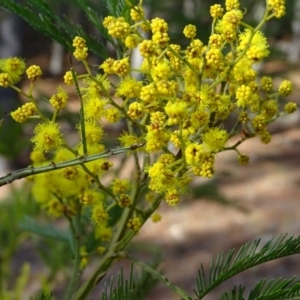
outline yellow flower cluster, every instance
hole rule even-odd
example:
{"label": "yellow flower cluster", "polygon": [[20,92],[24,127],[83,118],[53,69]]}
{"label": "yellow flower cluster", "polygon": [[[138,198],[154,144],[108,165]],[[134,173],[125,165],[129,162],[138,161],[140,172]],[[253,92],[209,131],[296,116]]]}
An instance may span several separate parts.
{"label": "yellow flower cluster", "polygon": [[64,108],[66,104],[68,99],[68,95],[66,91],[60,86],[59,86],[57,90],[57,94],[53,95],[49,100],[51,104],[54,108],[59,109],[57,110]]}
{"label": "yellow flower cluster", "polygon": [[26,69],[24,60],[21,59],[16,57],[11,57],[4,59],[0,59],[0,86],[5,87],[7,87],[18,82]]}
{"label": "yellow flower cluster", "polygon": [[[21,122],[34,115],[39,115],[43,122],[36,126],[32,140],[34,144],[34,163],[45,164],[46,160],[37,153],[55,151],[54,162],[67,160],[76,155],[89,155],[103,151],[102,141],[104,133],[103,120],[112,124],[127,118],[127,128],[117,139],[124,148],[140,143],[139,152],[145,155],[134,159],[138,169],[134,179],[143,178],[151,191],[159,195],[171,206],[178,205],[180,197],[187,189],[188,182],[195,176],[210,178],[214,175],[217,154],[225,150],[236,150],[240,165],[248,163],[249,156],[239,153],[236,145],[230,146],[230,138],[238,133],[242,140],[258,135],[263,143],[270,143],[271,137],[266,125],[276,120],[282,113],[293,113],[297,108],[296,103],[288,102],[282,111],[279,105],[279,99],[292,93],[292,83],[286,79],[276,88],[271,78],[266,76],[260,78],[254,67],[255,63],[259,62],[269,55],[269,47],[266,39],[260,29],[270,18],[283,16],[286,3],[282,0],[267,0],[266,16],[255,29],[243,21],[244,15],[238,0],[226,0],[224,6],[217,4],[211,6],[212,33],[207,41],[198,39],[196,24],[187,24],[183,29],[183,36],[189,40],[185,48],[170,42],[168,23],[161,18],[146,19],[141,4],[131,7],[130,18],[107,16],[102,23],[107,32],[124,51],[117,59],[108,58],[99,67],[101,73],[94,76],[87,61],[88,50],[85,39],[78,36],[73,39],[74,57],[83,62],[87,74],[66,73],[63,81],[72,86],[76,78],[82,103],[82,118],[77,127],[81,142],[73,148],[66,145],[55,116],[67,104],[68,93],[61,86],[49,100],[55,112],[51,121],[44,118],[33,99],[11,114],[16,121]],[[57,182],[49,175],[51,186],[43,192],[36,186],[35,193],[49,212],[58,216],[66,212],[71,214],[83,207],[89,208],[93,222],[104,229],[109,220],[108,206],[95,188],[103,189],[119,209],[134,207],[136,199],[131,194],[132,180],[115,178],[104,188],[98,177],[113,167],[109,161],[84,163],[84,168],[70,166],[55,174],[63,180]],[[0,64],[0,85],[7,86],[14,84],[16,76],[11,75],[12,70],[23,69],[22,63],[15,59],[4,67]],[[130,58],[133,48],[138,48],[143,59],[141,65],[132,70]],[[42,74],[37,65],[27,69],[27,74],[32,83]],[[138,230],[143,222],[137,217],[132,217],[126,225],[133,230]],[[237,119],[233,128],[226,127],[224,122],[228,117]],[[36,176],[35,185],[45,183],[47,176]],[[139,80],[131,76],[131,71],[140,72],[143,79]],[[149,38],[143,38],[141,31],[149,31]],[[69,155],[65,155],[62,149],[69,149]]]}
{"label": "yellow flower cluster", "polygon": [[142,224],[141,220],[139,219],[141,218],[136,217],[132,219],[129,219],[128,223],[127,224],[128,227],[133,230],[138,231],[140,228]]}
{"label": "yellow flower cluster", "polygon": [[86,59],[86,58],[88,54],[88,48],[86,46],[86,41],[82,38],[77,36],[73,41],[73,46],[75,47],[75,51],[73,53],[74,57],[78,60],[82,60]]}
{"label": "yellow flower cluster", "polygon": [[12,118],[17,122],[22,123],[26,121],[29,117],[33,116],[36,112],[36,107],[34,103],[27,103],[23,105],[15,111],[11,113]]}
{"label": "yellow flower cluster", "polygon": [[42,71],[40,67],[36,65],[33,65],[29,67],[26,71],[26,73],[28,77],[28,79],[32,81],[33,82],[37,80],[42,74]]}

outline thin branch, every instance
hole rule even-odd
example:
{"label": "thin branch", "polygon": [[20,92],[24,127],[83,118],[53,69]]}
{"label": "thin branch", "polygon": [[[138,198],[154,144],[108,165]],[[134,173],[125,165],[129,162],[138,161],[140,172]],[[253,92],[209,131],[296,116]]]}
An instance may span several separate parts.
{"label": "thin branch", "polygon": [[7,176],[0,177],[0,187],[13,182],[13,181],[33,175],[60,169],[71,166],[78,165],[89,162],[99,159],[119,154],[134,150],[144,145],[144,142],[139,144],[135,144],[128,147],[112,149],[108,149],[104,152],[88,156],[81,156],[77,158],[59,163],[55,163],[53,162],[46,166],[37,167],[33,166],[28,167],[6,175]]}

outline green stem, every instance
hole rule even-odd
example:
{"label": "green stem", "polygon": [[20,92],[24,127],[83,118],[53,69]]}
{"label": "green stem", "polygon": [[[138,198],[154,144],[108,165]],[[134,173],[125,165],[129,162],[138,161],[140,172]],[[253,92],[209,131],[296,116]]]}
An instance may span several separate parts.
{"label": "green stem", "polygon": [[33,175],[39,174],[71,166],[78,165],[99,159],[111,156],[130,151],[134,150],[140,147],[144,146],[144,143],[140,144],[136,144],[129,147],[119,148],[108,150],[104,152],[96,154],[89,156],[83,156],[70,160],[58,163],[51,162],[49,165],[40,167],[30,166],[12,173],[8,173],[8,174],[0,178],[0,187],[13,182],[13,181]]}
{"label": "green stem", "polygon": [[[80,224],[80,209],[76,217],[72,220],[73,219],[69,219],[72,236],[74,244],[74,252],[75,260],[72,275],[68,286],[65,295],[64,300],[71,300],[76,288],[81,275],[80,266],[80,242],[79,238]],[[73,220],[74,221],[75,224],[73,224]]]}
{"label": "green stem", "polygon": [[[81,300],[86,298],[90,292],[94,287],[105,275],[107,271],[118,256],[116,252],[118,251],[122,251],[132,239],[136,234],[137,232],[132,230],[128,232],[128,233],[121,241],[117,242],[121,234],[121,230],[119,229],[115,235],[106,254],[101,262],[99,266],[93,273],[85,282],[76,293],[72,299],[73,300]],[[158,196],[150,208],[144,213],[143,224],[147,220],[158,207],[161,201],[162,196]],[[125,213],[121,218],[125,219],[126,215]],[[123,224],[121,219],[120,225],[124,225]],[[118,228],[123,229],[119,225]]]}
{"label": "green stem", "polygon": [[78,96],[80,100],[80,106],[81,104],[80,111],[80,119],[81,135],[83,146],[83,151],[84,155],[87,155],[87,145],[86,138],[85,123],[84,108],[82,95],[79,87],[77,78],[74,70],[72,66],[71,66],[70,70],[71,70],[73,81],[75,84],[76,91]]}
{"label": "green stem", "polygon": [[184,291],[172,283],[165,277],[145,263],[130,256],[128,258],[132,261],[138,265],[147,272],[149,273],[155,278],[162,282],[168,287],[172,290],[178,295],[179,295],[181,299],[188,300],[192,300],[193,298]]}

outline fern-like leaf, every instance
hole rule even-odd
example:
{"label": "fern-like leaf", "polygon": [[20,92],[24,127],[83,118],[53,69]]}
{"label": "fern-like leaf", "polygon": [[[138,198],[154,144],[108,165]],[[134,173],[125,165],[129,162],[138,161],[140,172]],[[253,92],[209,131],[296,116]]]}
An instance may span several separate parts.
{"label": "fern-like leaf", "polygon": [[[26,5],[9,0],[1,0],[0,7],[4,8],[18,15],[37,31],[48,36],[62,45],[71,52],[73,51],[72,40],[76,35],[80,35],[86,40],[88,48],[94,53],[104,59],[108,57],[106,49],[102,43],[94,36],[86,33],[80,25],[75,25],[66,17],[59,17],[55,11],[51,9],[49,5],[43,0],[27,0]],[[79,8],[85,7],[85,13],[90,13],[98,23],[94,22],[93,25],[98,24],[96,31],[103,35],[106,35],[106,31],[103,27],[99,25],[101,17],[97,12],[90,9],[86,1],[79,6]],[[76,5],[78,2],[72,2]]]}
{"label": "fern-like leaf", "polygon": [[[268,282],[266,278],[259,281],[253,289],[249,292],[248,300],[271,300],[284,299],[286,300],[299,299],[300,295],[300,280],[295,281],[295,277],[288,279],[284,279],[280,278],[276,280],[272,280]],[[239,286],[239,289],[237,293],[237,287],[235,286],[231,292],[231,294],[226,292],[221,296],[221,300],[241,300],[245,299],[244,296],[245,287]]]}
{"label": "fern-like leaf", "polygon": [[269,241],[258,251],[258,247],[261,240],[257,240],[253,242],[249,242],[242,246],[234,257],[234,250],[230,250],[226,257],[224,253],[220,253],[215,260],[212,260],[208,276],[204,271],[203,265],[200,266],[200,270],[198,272],[198,276],[196,280],[197,286],[197,290],[195,292],[199,300],[201,299],[217,286],[231,277],[243,271],[258,265],[272,260],[291,255],[300,253],[300,237],[296,238],[292,237],[287,238],[287,235],[282,235],[277,238]]}
{"label": "fern-like leaf", "polygon": [[131,268],[129,280],[124,280],[123,273],[123,268],[120,269],[118,273],[118,279],[117,286],[114,285],[114,278],[112,277],[109,286],[106,281],[104,291],[102,294],[102,296],[101,300],[128,300],[133,299],[132,295],[135,291],[138,285],[138,284],[134,283],[133,276],[133,265],[132,263]]}
{"label": "fern-like leaf", "polygon": [[[128,5],[129,1],[123,0],[104,0],[106,6],[108,10],[109,14],[115,17],[124,17],[127,22],[129,20],[130,12],[130,5]],[[131,0],[130,3],[132,3],[135,1]]]}
{"label": "fern-like leaf", "polygon": [[43,291],[41,292],[36,296],[30,298],[30,300],[54,300],[53,295],[52,297],[52,293],[47,293]]}

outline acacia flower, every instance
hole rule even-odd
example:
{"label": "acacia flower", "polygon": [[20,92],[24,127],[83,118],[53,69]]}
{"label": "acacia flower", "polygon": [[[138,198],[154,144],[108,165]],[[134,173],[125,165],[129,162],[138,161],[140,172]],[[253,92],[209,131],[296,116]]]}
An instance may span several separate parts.
{"label": "acacia flower", "polygon": [[23,59],[16,57],[9,57],[11,58],[1,59],[0,62],[0,70],[4,73],[8,73],[12,83],[14,84],[18,82],[20,80],[21,76],[24,72],[26,67]]}
{"label": "acacia flower", "polygon": [[42,151],[47,152],[58,149],[58,148],[62,146],[64,142],[62,138],[62,134],[60,131],[59,125],[57,123],[51,122],[47,122],[45,123],[41,123],[36,126],[34,130],[34,136],[31,140],[34,144],[34,149]]}
{"label": "acacia flower", "polygon": [[28,77],[28,79],[32,81],[33,82],[37,80],[42,74],[42,71],[40,67],[36,65],[33,65],[29,67],[26,71],[26,73]]}
{"label": "acacia flower", "polygon": [[204,133],[202,137],[203,141],[208,148],[211,152],[218,152],[222,150],[225,146],[225,145],[228,140],[229,136],[226,130],[223,130],[215,127],[210,129],[205,133]]}

